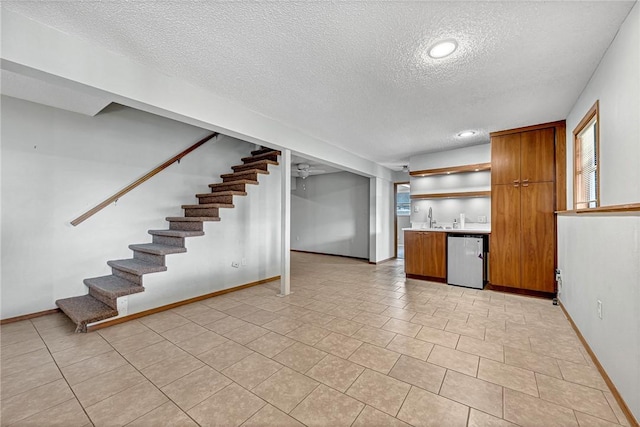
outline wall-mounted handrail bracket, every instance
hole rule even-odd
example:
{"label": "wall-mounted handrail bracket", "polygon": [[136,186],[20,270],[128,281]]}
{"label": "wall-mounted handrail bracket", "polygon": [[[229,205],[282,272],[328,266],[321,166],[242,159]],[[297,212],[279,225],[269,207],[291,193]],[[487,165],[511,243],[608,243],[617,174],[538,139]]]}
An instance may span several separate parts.
{"label": "wall-mounted handrail bracket", "polygon": [[181,159],[211,139],[219,135],[219,133],[215,132],[200,140],[180,153],[174,156],[162,164],[152,170],[126,187],[78,217],[71,222],[72,226],[76,226],[107,206],[112,203],[116,204],[119,198],[162,171],[175,162],[179,163]]}

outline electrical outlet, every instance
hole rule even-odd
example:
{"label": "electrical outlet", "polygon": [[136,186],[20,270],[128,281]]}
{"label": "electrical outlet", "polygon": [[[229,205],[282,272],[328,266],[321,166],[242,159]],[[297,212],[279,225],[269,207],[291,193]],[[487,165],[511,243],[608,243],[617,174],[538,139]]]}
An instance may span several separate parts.
{"label": "electrical outlet", "polygon": [[478,223],[486,223],[487,221],[487,217],[485,216],[479,216],[478,219]]}
{"label": "electrical outlet", "polygon": [[602,301],[598,300],[597,301],[597,310],[598,316],[601,320],[603,318],[602,309]]}
{"label": "electrical outlet", "polygon": [[241,264],[242,266],[246,266],[247,265],[247,261],[246,258],[242,258],[241,260]]}
{"label": "electrical outlet", "polygon": [[234,268],[239,268],[239,263],[236,261],[232,261],[231,266]]}
{"label": "electrical outlet", "polygon": [[555,272],[555,280],[558,282],[562,280],[561,276],[561,272],[562,273],[560,269],[556,269]]}
{"label": "electrical outlet", "polygon": [[414,204],[413,211],[414,212],[416,213],[419,212],[419,206],[415,205]]}

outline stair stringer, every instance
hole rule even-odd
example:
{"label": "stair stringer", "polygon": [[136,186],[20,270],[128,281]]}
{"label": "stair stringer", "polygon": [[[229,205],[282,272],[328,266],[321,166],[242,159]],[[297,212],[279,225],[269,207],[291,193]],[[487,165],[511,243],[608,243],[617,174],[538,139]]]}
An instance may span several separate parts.
{"label": "stair stringer", "polygon": [[[246,185],[247,196],[233,196],[234,209],[220,209],[221,222],[203,222],[203,236],[185,238],[186,253],[167,255],[165,259],[166,272],[143,275],[144,292],[118,298],[119,305],[127,307],[126,312],[102,321],[89,324],[89,326],[177,302],[275,276],[280,274],[281,165],[269,165],[270,176],[259,176],[259,185]],[[232,260],[240,264],[239,269],[231,266]],[[179,210],[170,216],[180,216],[184,214]],[[246,261],[246,265],[242,265],[243,257]]]}

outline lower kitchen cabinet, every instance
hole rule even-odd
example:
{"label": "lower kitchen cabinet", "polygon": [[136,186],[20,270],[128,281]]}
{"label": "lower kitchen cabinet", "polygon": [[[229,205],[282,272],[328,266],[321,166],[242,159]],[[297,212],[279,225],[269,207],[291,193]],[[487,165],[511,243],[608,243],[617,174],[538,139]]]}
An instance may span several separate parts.
{"label": "lower kitchen cabinet", "polygon": [[405,249],[405,271],[406,275],[421,276],[428,278],[446,280],[446,233],[440,232],[416,231],[405,231],[404,243]]}

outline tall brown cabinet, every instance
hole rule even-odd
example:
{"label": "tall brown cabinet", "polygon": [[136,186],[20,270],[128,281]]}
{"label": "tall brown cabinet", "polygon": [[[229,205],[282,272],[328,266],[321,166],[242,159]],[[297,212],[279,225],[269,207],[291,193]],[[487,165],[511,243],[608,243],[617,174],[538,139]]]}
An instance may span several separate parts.
{"label": "tall brown cabinet", "polygon": [[491,137],[492,165],[491,174],[492,220],[490,258],[490,284],[496,287],[553,293],[555,289],[556,242],[556,224],[554,211],[565,209],[566,202],[565,183],[565,125],[563,121],[492,133]]}

